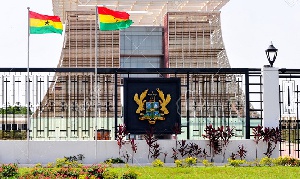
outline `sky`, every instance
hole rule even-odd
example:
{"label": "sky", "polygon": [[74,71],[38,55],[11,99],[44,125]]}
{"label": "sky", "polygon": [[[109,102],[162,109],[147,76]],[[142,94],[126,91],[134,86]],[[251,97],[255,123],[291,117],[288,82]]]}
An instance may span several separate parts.
{"label": "sky", "polygon": [[[27,68],[28,54],[28,18],[27,14],[28,12],[27,7],[30,7],[30,10],[43,14],[48,15],[53,15],[52,6],[52,0],[17,0],[20,2],[14,1],[5,1],[0,12],[0,19],[2,23],[0,34],[0,51],[1,67],[20,67]],[[30,36],[29,45],[30,49],[29,52],[30,56],[29,57],[30,67],[56,67],[59,61],[62,47],[63,43],[63,35],[57,34],[49,34],[39,35],[35,34]]]}
{"label": "sky", "polygon": [[268,64],[265,52],[272,40],[274,46],[278,49],[278,55],[273,67],[284,68],[300,68],[300,51],[298,47],[300,40],[300,1],[296,0],[230,0],[221,10],[221,18],[223,39],[229,60],[232,67],[238,68],[243,67],[248,68],[260,68]]}
{"label": "sky", "polygon": [[[272,40],[274,46],[278,49],[278,56],[274,64],[275,67],[282,68],[300,68],[300,63],[298,63],[300,56],[300,51],[298,47],[300,39],[300,0],[230,0],[221,10],[221,19],[223,40],[229,61],[232,68],[260,68],[268,64],[265,52]],[[28,44],[27,17],[27,6],[33,11],[48,15],[53,15],[52,6],[52,0],[17,0],[21,2],[11,1],[5,1],[0,12],[0,19],[2,23],[0,30],[0,51],[1,67],[27,67]],[[44,35],[30,35],[29,55],[30,67],[56,67],[60,57],[63,41],[63,35],[57,34],[46,34]]]}

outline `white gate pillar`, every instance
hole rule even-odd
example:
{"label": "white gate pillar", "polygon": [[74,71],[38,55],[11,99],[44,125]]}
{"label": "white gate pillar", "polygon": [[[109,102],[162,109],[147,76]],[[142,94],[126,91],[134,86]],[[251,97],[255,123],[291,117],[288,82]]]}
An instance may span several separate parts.
{"label": "white gate pillar", "polygon": [[263,121],[262,123],[263,127],[267,127],[274,128],[279,127],[280,110],[279,101],[279,77],[278,68],[270,67],[267,66],[263,68],[263,74],[262,72],[263,78]]}

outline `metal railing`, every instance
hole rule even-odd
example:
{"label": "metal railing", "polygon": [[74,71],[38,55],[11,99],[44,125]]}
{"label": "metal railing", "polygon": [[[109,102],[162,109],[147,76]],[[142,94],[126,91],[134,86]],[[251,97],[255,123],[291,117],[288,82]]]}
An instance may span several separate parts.
{"label": "metal railing", "polygon": [[262,106],[261,69],[235,68],[151,68],[147,69],[135,68],[97,68],[97,83],[95,79],[95,68],[30,68],[30,90],[29,95],[31,116],[28,120],[25,114],[18,114],[21,107],[27,108],[26,100],[27,68],[1,68],[0,100],[1,116],[1,132],[0,139],[26,139],[25,135],[28,127],[30,134],[30,139],[35,140],[96,140],[114,139],[119,124],[124,124],[122,97],[123,79],[139,76],[144,77],[150,74],[156,74],[157,78],[166,78],[177,77],[181,79],[181,133],[178,137],[182,139],[203,139],[202,135],[206,126],[212,123],[215,127],[224,126],[230,126],[235,128],[236,138],[243,138],[250,139],[252,128],[262,123]]}

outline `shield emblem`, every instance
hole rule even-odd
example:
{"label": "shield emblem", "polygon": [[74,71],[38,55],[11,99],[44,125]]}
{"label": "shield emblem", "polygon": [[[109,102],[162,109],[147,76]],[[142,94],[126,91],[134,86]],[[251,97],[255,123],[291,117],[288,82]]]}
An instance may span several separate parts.
{"label": "shield emblem", "polygon": [[161,116],[159,112],[159,102],[146,102],[146,114],[143,116],[149,119],[154,119]]}

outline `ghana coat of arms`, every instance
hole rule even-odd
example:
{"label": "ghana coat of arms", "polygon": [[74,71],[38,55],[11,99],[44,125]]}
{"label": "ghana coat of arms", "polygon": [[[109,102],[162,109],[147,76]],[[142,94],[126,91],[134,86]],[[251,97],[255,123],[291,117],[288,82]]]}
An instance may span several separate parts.
{"label": "ghana coat of arms", "polygon": [[[170,113],[166,107],[171,100],[171,98],[170,94],[165,95],[162,90],[161,91],[158,87],[155,92],[148,93],[149,89],[144,90],[140,95],[136,93],[134,96],[134,100],[138,106],[136,113],[139,114],[139,120],[148,120],[149,124],[155,124],[157,120],[165,120],[165,115]],[[158,95],[159,100],[157,102],[156,96]],[[148,99],[149,99],[147,102],[146,97],[149,96]]]}

